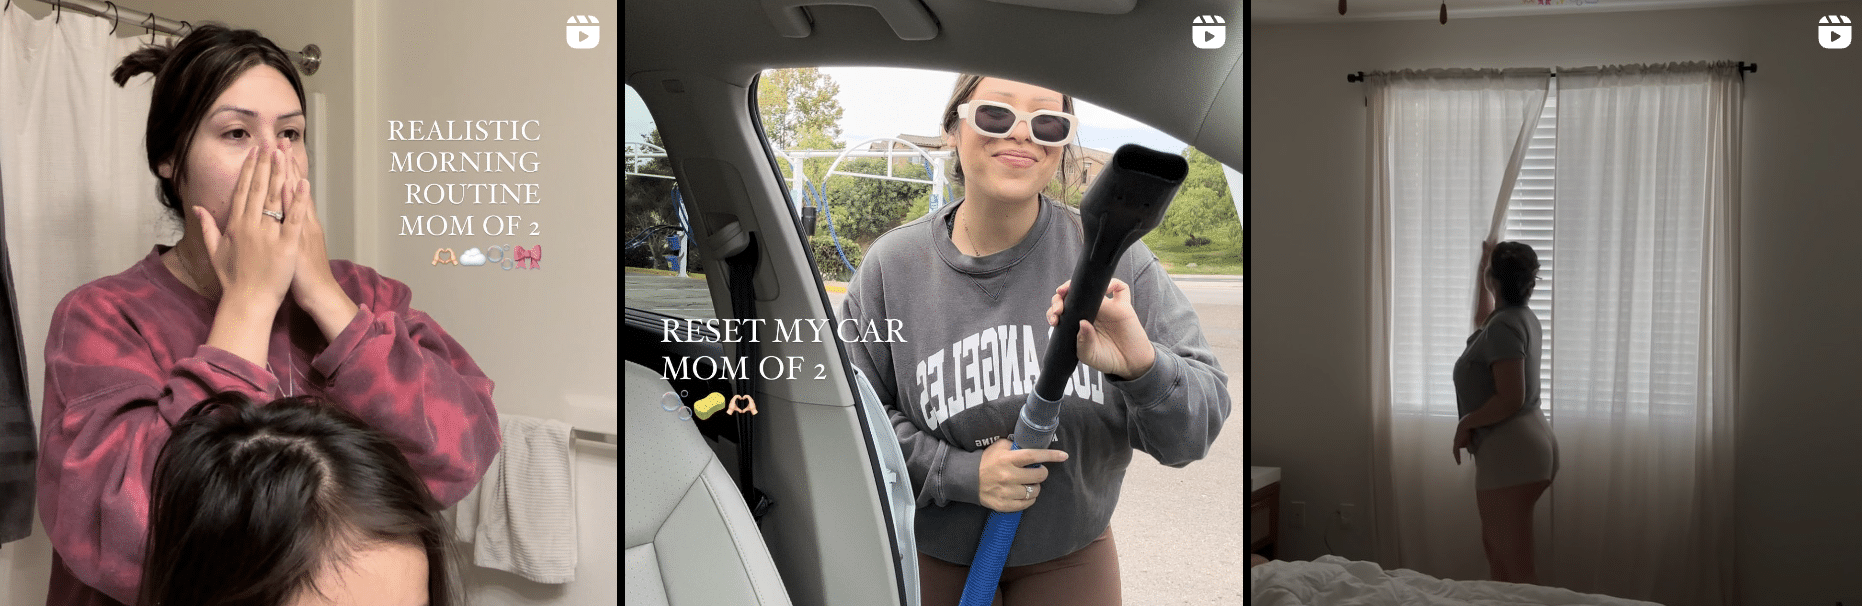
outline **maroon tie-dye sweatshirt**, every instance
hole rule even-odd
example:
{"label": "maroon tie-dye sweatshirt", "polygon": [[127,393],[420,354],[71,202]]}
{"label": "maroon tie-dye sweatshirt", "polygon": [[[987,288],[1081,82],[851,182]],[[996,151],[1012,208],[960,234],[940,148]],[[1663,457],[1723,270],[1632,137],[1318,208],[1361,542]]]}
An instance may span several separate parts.
{"label": "maroon tie-dye sweatshirt", "polygon": [[463,348],[429,316],[410,307],[411,291],[406,285],[348,261],[332,261],[332,274],[361,310],[334,340],[328,344],[310,315],[287,299],[274,322],[267,358],[272,370],[206,344],[217,304],[185,287],[159,260],[166,247],[158,245],[146,258],[122,273],[91,282],[67,294],[54,313],[46,345],[46,369],[37,493],[40,513],[55,552],[47,604],[83,606],[133,603],[139,587],[155,458],[184,412],[213,393],[233,390],[266,402],[289,393],[325,396],[405,445],[405,455],[443,506],[458,502],[475,486],[500,448],[499,426],[491,396],[493,385]]}

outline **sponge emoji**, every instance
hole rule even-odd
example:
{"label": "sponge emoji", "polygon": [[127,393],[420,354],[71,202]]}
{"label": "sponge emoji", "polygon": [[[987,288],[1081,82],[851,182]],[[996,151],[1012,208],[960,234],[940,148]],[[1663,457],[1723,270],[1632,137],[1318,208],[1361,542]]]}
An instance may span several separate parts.
{"label": "sponge emoji", "polygon": [[711,415],[722,409],[726,406],[726,399],[721,393],[713,392],[695,404],[694,409],[697,413],[698,418],[702,420],[708,419]]}

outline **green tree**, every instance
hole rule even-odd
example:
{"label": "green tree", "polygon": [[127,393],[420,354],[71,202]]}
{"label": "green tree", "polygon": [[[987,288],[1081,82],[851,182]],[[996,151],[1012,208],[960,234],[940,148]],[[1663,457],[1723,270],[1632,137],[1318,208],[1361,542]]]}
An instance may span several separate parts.
{"label": "green tree", "polygon": [[1240,239],[1241,225],[1221,163],[1190,146],[1183,152],[1189,163],[1189,172],[1158,229],[1163,234],[1177,236],[1235,239]]}
{"label": "green tree", "polygon": [[924,192],[914,198],[910,207],[905,216],[905,220],[908,221],[925,215],[929,213],[930,189],[928,186]]}
{"label": "green tree", "polygon": [[[837,174],[827,181],[826,195],[834,226],[834,234],[844,240],[857,242],[864,247],[882,234],[907,220],[916,199],[922,196],[928,197],[929,185],[881,179]],[[836,172],[844,172],[884,176],[886,168],[885,158],[860,158],[844,161]],[[902,178],[929,179],[923,166],[913,163],[900,163],[893,167],[893,176]],[[818,219],[818,233],[826,233],[827,218]]]}
{"label": "green tree", "polygon": [[[766,136],[775,149],[839,149],[843,146],[839,121],[845,113],[837,99],[839,84],[815,67],[765,70],[758,84],[757,93],[758,111]],[[819,183],[832,159],[811,159],[804,161],[804,173]],[[784,178],[790,178],[790,168],[786,162],[779,162]]]}
{"label": "green tree", "polygon": [[[830,180],[826,176],[833,158],[804,159],[802,169],[810,190],[802,202],[815,205],[812,192],[819,188],[828,202],[828,216],[817,216],[815,233],[810,239],[816,262],[825,277],[843,280],[850,278],[841,257],[842,252],[857,267],[866,244],[898,222],[909,209],[913,188],[926,189],[912,184],[839,175]],[[845,113],[837,98],[840,88],[833,78],[812,67],[764,71],[757,88],[758,113],[771,146],[777,149],[838,150],[845,146],[839,121]],[[883,159],[844,161],[838,170],[884,175]],[[790,163],[778,162],[783,178],[793,179]],[[839,238],[840,248],[836,250],[834,236]],[[920,168],[917,178],[925,178]]]}
{"label": "green tree", "polygon": [[[821,275],[825,280],[850,281],[853,275],[847,268],[848,263],[858,268],[862,260],[864,249],[859,244],[849,240],[840,240],[838,249],[834,240],[823,229],[822,233],[812,236],[809,240]],[[841,260],[844,252],[846,261]]]}

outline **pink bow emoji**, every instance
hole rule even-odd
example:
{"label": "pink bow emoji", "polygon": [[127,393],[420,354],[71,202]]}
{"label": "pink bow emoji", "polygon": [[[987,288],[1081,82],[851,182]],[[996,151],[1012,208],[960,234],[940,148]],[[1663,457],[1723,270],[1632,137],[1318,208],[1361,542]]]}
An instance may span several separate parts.
{"label": "pink bow emoji", "polygon": [[542,258],[541,244],[534,246],[528,250],[520,246],[514,247],[512,254],[515,261],[515,267],[524,268],[526,259],[529,259],[529,269],[540,269],[539,264]]}

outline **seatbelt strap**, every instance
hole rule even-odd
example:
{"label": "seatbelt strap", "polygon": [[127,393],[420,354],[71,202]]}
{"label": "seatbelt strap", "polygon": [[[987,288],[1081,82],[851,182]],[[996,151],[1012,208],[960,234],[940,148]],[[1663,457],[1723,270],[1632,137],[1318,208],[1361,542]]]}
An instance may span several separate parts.
{"label": "seatbelt strap", "polygon": [[[745,320],[757,317],[753,279],[760,258],[755,233],[744,233],[747,242],[742,251],[726,258],[729,275],[728,281],[734,318]],[[753,517],[760,520],[775,502],[756,488],[753,481],[754,469],[752,460],[753,440],[751,414],[739,413],[735,415],[739,432],[738,454],[740,489]],[[755,396],[758,362],[758,343],[754,340],[745,340],[737,342],[737,351],[742,363],[742,375],[734,380],[736,394]]]}

